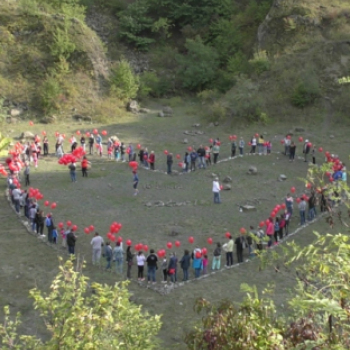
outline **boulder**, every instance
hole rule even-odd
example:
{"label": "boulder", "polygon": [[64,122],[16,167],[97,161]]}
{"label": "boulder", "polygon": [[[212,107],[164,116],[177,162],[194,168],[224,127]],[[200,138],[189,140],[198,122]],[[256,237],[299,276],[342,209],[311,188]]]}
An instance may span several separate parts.
{"label": "boulder", "polygon": [[12,108],[14,109],[10,109],[8,113],[11,117],[17,117],[21,115],[22,113],[23,115],[23,109],[17,108]]}
{"label": "boulder", "polygon": [[171,107],[169,106],[167,106],[163,108],[163,112],[165,117],[172,117],[173,115],[173,111]]}
{"label": "boulder", "polygon": [[334,135],[332,135],[328,136],[332,139],[334,139]]}
{"label": "boulder", "polygon": [[139,106],[137,101],[136,100],[132,100],[128,103],[127,108],[127,110],[131,112],[136,114],[137,113],[139,112]]}
{"label": "boulder", "polygon": [[214,122],[214,126],[219,126],[219,122]]}
{"label": "boulder", "polygon": [[83,120],[84,120],[84,116],[83,116],[79,114],[75,114],[77,115],[73,115],[72,118],[73,119],[79,122]]}
{"label": "boulder", "polygon": [[24,133],[23,131],[19,138],[22,139],[29,139],[34,140],[35,135],[31,132],[29,131],[25,131]]}
{"label": "boulder", "polygon": [[294,131],[295,129],[295,132],[303,132],[306,130],[304,128],[300,127],[295,127]]}
{"label": "boulder", "polygon": [[188,144],[188,139],[186,137],[183,141],[184,144]]}
{"label": "boulder", "polygon": [[279,181],[283,181],[287,180],[287,176],[283,174],[280,174],[279,177]]}
{"label": "boulder", "polygon": [[214,173],[212,173],[211,176],[214,180],[216,177],[218,177],[218,175]]}
{"label": "boulder", "polygon": [[57,121],[57,117],[53,115],[51,116],[46,116],[41,119],[41,123],[48,124],[52,124],[56,122]]}
{"label": "boulder", "polygon": [[232,183],[232,178],[230,176],[226,176],[223,180],[223,183]]}
{"label": "boulder", "polygon": [[242,206],[243,211],[246,212],[252,211],[256,211],[256,207],[249,205],[246,205]]}
{"label": "boulder", "polygon": [[231,190],[231,185],[226,183],[225,182],[222,186],[222,190]]}
{"label": "boulder", "polygon": [[160,112],[158,112],[157,116],[162,118],[166,116],[164,114],[161,110]]}
{"label": "boulder", "polygon": [[154,204],[155,207],[164,207],[165,205],[163,201],[155,201]]}
{"label": "boulder", "polygon": [[141,113],[146,113],[144,114],[150,113],[150,110],[146,108],[140,108],[139,111]]}
{"label": "boulder", "polygon": [[192,127],[200,127],[200,124],[198,122],[197,124],[193,124]]}
{"label": "boulder", "polygon": [[255,175],[257,174],[257,169],[256,167],[251,165],[248,170],[248,174]]}
{"label": "boulder", "polygon": [[9,116],[6,117],[6,122],[9,124],[14,124],[18,122],[19,120],[17,118]]}

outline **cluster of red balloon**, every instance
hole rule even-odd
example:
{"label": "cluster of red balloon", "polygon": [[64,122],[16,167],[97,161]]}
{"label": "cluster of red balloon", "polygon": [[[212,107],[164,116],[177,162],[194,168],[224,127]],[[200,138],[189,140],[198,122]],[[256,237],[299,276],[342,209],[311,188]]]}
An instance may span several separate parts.
{"label": "cluster of red balloon", "polygon": [[[73,225],[73,224],[69,219],[66,223],[66,226],[70,228],[73,232],[77,231],[78,227],[77,225]],[[58,226],[61,230],[64,227],[64,223],[63,222],[59,222]]]}
{"label": "cluster of red balloon", "polygon": [[55,202],[51,203],[51,207],[50,205],[50,202],[49,201],[45,201],[44,204],[46,207],[50,207],[49,206],[53,209],[54,209],[58,206],[57,205]]}
{"label": "cluster of red balloon", "polygon": [[95,227],[92,225],[89,226],[84,228],[84,232],[87,234],[89,234],[95,230]]}
{"label": "cluster of red balloon", "polygon": [[58,161],[59,164],[63,165],[67,165],[70,163],[76,162],[83,157],[86,153],[82,147],[78,147],[70,154],[64,154]]}
{"label": "cluster of red balloon", "polygon": [[236,140],[237,138],[237,136],[235,135],[230,135],[229,138],[230,141]]}

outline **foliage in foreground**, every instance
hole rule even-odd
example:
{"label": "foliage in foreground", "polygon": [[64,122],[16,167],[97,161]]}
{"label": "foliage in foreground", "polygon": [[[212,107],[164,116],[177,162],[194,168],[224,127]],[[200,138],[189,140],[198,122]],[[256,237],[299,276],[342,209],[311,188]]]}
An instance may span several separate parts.
{"label": "foliage in foreground", "polygon": [[96,349],[145,350],[154,349],[156,344],[154,337],[159,331],[161,325],[160,316],[152,316],[141,311],[141,307],[135,305],[129,301],[130,295],[127,288],[127,282],[118,283],[111,287],[95,283],[89,284],[87,277],[83,275],[80,268],[76,270],[73,261],[68,261],[60,264],[60,270],[53,282],[49,293],[44,293],[36,288],[29,292],[34,301],[34,307],[39,311],[40,317],[43,321],[50,336],[48,340],[44,341],[35,336],[19,335],[17,329],[20,324],[20,314],[16,316],[15,320],[11,320],[9,308],[5,307],[5,316],[4,323],[0,325],[0,342],[2,350],[45,350],[61,349],[65,350],[78,349],[91,350]]}

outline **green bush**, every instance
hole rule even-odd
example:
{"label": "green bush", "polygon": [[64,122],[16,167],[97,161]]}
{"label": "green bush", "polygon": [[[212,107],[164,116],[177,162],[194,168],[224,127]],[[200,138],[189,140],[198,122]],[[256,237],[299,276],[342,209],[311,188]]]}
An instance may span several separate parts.
{"label": "green bush", "polygon": [[140,75],[139,80],[140,78],[140,84],[139,88],[138,95],[141,99],[144,98],[149,97],[147,96],[159,97],[158,93],[159,79],[156,74],[157,73],[151,72],[145,72]]}
{"label": "green bush", "polygon": [[310,79],[305,78],[304,80],[298,82],[295,87],[292,94],[291,99],[292,104],[297,107],[302,108],[306,107],[308,105],[312,104],[316,98],[320,95],[320,91],[318,83],[319,82],[315,79]]}
{"label": "green bush", "polygon": [[185,46],[188,52],[184,55],[177,55],[176,59],[179,66],[178,73],[178,77],[183,88],[193,91],[198,91],[202,90],[211,84],[215,78],[219,65],[218,55],[215,49],[209,46],[204,44],[199,37],[195,40],[187,39]]}
{"label": "green bush", "polygon": [[56,29],[53,35],[53,42],[50,46],[50,51],[52,56],[59,60],[63,58],[66,59],[75,51],[76,47],[76,45],[71,41],[69,31],[69,26],[68,24],[62,29],[56,26]]}
{"label": "green bush", "polygon": [[270,68],[270,64],[266,51],[261,51],[254,53],[254,58],[250,60],[249,61],[252,71],[259,75],[265,71],[268,71]]}
{"label": "green bush", "polygon": [[237,53],[230,57],[227,63],[227,71],[234,75],[242,73],[248,73],[250,68],[249,63],[247,57],[243,52],[239,51]]}
{"label": "green bush", "polygon": [[152,28],[154,24],[154,20],[148,16],[148,6],[146,2],[140,0],[130,4],[125,10],[119,13],[119,23],[120,29],[119,34],[120,38],[129,44],[134,45],[140,50],[147,51],[149,47],[155,40],[149,37],[152,35]]}
{"label": "green bush", "polygon": [[137,96],[137,93],[139,89],[139,78],[134,74],[130,65],[126,60],[121,60],[116,67],[112,69],[110,80],[110,85],[111,93],[113,94],[121,100],[126,101]]}
{"label": "green bush", "polygon": [[39,90],[39,98],[42,110],[47,114],[55,111],[59,109],[59,103],[58,99],[60,95],[62,92],[60,85],[58,81],[55,77],[51,76],[48,76],[44,82]]}

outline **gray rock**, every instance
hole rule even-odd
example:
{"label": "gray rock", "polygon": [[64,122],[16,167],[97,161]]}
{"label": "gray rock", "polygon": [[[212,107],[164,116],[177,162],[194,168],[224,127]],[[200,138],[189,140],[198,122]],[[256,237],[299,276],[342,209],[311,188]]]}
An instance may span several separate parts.
{"label": "gray rock", "polygon": [[165,117],[169,117],[173,116],[173,111],[171,107],[169,106],[167,106],[163,108],[163,112]]}
{"label": "gray rock", "polygon": [[226,176],[223,180],[223,183],[232,183],[232,178],[230,176]]}
{"label": "gray rock", "polygon": [[140,108],[139,111],[141,113],[146,113],[144,114],[150,113],[150,110],[146,108]]}
{"label": "gray rock", "polygon": [[334,139],[334,135],[332,135],[328,136],[332,139]]}
{"label": "gray rock", "polygon": [[161,110],[160,112],[158,112],[157,116],[162,118],[166,116],[164,114]]}
{"label": "gray rock", "polygon": [[137,114],[139,110],[139,106],[137,101],[136,100],[132,100],[128,103],[127,108],[127,110],[131,112]]}
{"label": "gray rock", "polygon": [[218,126],[220,124],[218,122],[214,122],[214,126]]}
{"label": "gray rock", "polygon": [[243,206],[242,207],[243,211],[246,212],[252,211],[256,211],[256,207],[254,206],[249,205],[245,205]]}
{"label": "gray rock", "polygon": [[187,130],[185,130],[184,133],[186,135],[190,135],[190,132]]}
{"label": "gray rock", "polygon": [[295,132],[303,132],[306,130],[304,128],[300,127],[295,127],[294,131],[295,129]]}
{"label": "gray rock", "polygon": [[56,122],[57,121],[57,117],[54,115],[50,116],[46,116],[41,119],[41,123],[46,124],[52,124]]}
{"label": "gray rock", "polygon": [[183,141],[184,144],[188,144],[188,139],[186,137]]}
{"label": "gray rock", "polygon": [[279,180],[282,181],[283,181],[287,180],[287,176],[283,174],[280,174],[279,176]]}
{"label": "gray rock", "polygon": [[165,205],[163,201],[155,201],[154,204],[155,207],[164,207]]}
{"label": "gray rock", "polygon": [[227,184],[223,184],[222,189],[225,190],[231,190],[231,185],[226,183]]}
{"label": "gray rock", "polygon": [[192,127],[200,127],[200,124],[198,122],[197,124],[193,124]]}
{"label": "gray rock", "polygon": [[199,135],[203,135],[205,133],[203,131],[197,130],[199,131],[195,131],[195,134]]}
{"label": "gray rock", "polygon": [[149,208],[152,207],[152,203],[151,202],[147,202],[146,204],[145,202],[145,206]]}
{"label": "gray rock", "polygon": [[217,177],[218,177],[218,175],[214,173],[212,173],[211,176],[213,179]]}
{"label": "gray rock", "polygon": [[6,122],[9,124],[15,124],[19,121],[18,118],[13,117],[9,116],[6,117]]}
{"label": "gray rock", "polygon": [[256,167],[251,165],[248,170],[249,175],[250,174],[255,175],[257,174],[257,169]]}
{"label": "gray rock", "polygon": [[214,123],[211,123],[207,126],[210,127],[214,127]]}
{"label": "gray rock", "polygon": [[22,113],[23,115],[23,110],[19,108],[14,108],[10,110],[9,110],[8,114],[12,117],[17,117],[21,115]]}
{"label": "gray rock", "polygon": [[35,137],[33,133],[29,131],[25,131],[24,133],[23,131],[19,138],[22,139],[33,139],[34,141],[34,137]]}

